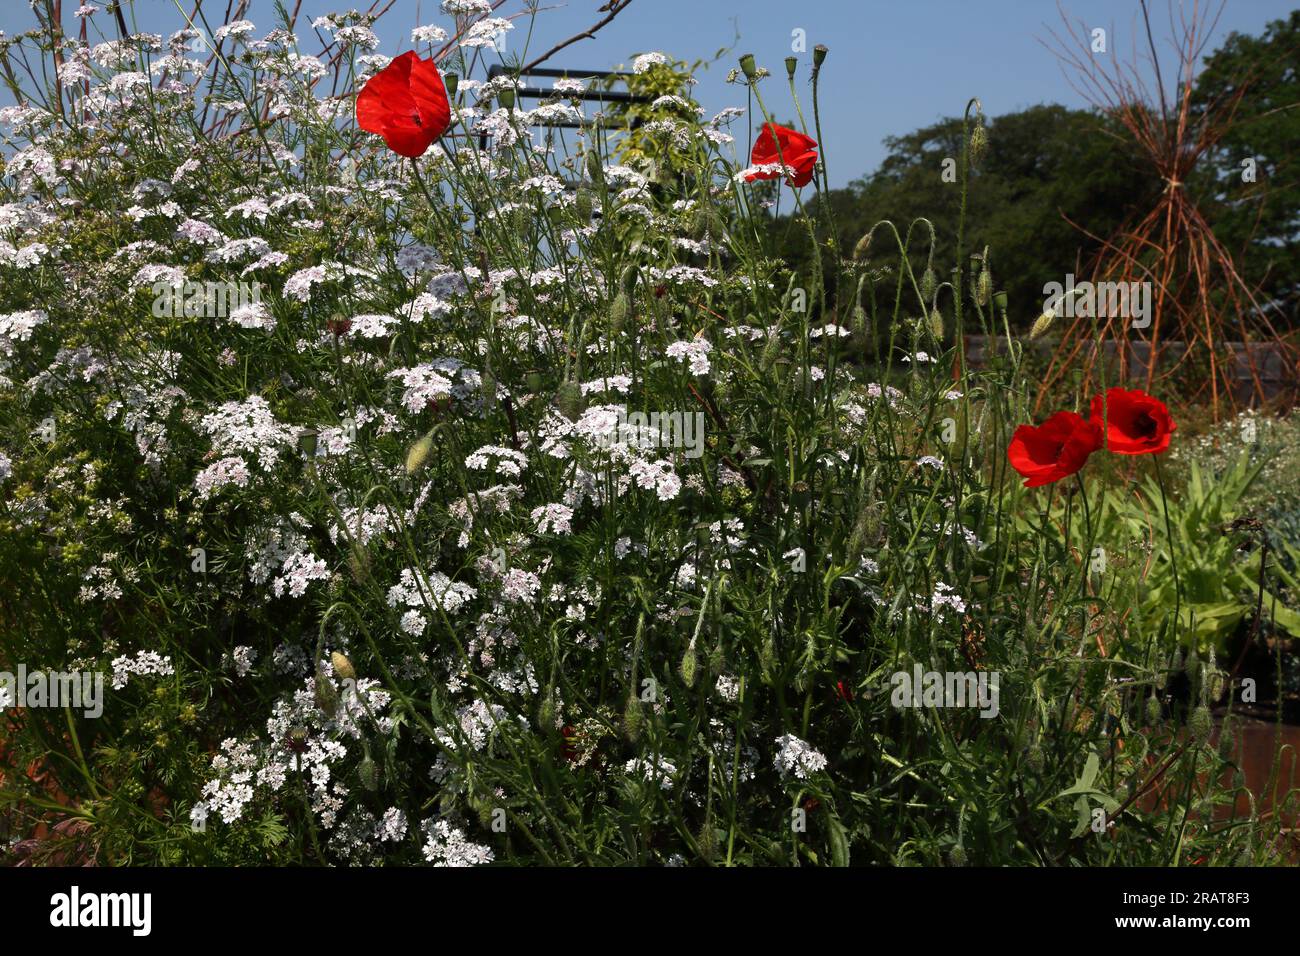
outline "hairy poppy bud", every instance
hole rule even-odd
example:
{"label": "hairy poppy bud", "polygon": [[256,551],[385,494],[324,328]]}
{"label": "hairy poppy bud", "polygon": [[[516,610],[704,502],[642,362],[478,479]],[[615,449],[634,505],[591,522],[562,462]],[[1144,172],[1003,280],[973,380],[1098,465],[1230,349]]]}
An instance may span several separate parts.
{"label": "hairy poppy bud", "polygon": [[405,466],[408,474],[413,474],[417,471],[426,463],[433,449],[433,443],[432,432],[422,437],[413,444],[408,451]]}
{"label": "hairy poppy bud", "polygon": [[942,341],[944,334],[944,323],[943,316],[937,307],[930,311],[928,325],[930,333],[936,341]]}
{"label": "hairy poppy bud", "polygon": [[680,663],[679,672],[684,683],[689,688],[694,686],[697,670],[697,657],[695,640],[692,638]]}
{"label": "hairy poppy bud", "polygon": [[576,192],[575,197],[574,210],[576,216],[580,222],[585,223],[590,222],[592,215],[592,197],[589,189],[579,188]]}
{"label": "hairy poppy bud", "polygon": [[556,405],[563,414],[572,421],[576,421],[581,415],[584,410],[584,400],[580,384],[569,380],[562,383],[556,394]]}
{"label": "hairy poppy bud", "polygon": [[358,767],[358,776],[366,790],[374,792],[377,788],[377,771],[375,763],[370,755],[366,754]]}
{"label": "hairy poppy bud", "polygon": [[929,303],[932,299],[937,288],[937,278],[936,274],[931,266],[928,265],[924,271],[919,284],[919,290],[923,301]]}
{"label": "hairy poppy bud", "polygon": [[314,686],[314,696],[317,707],[329,717],[333,717],[337,712],[339,703],[339,695],[323,666],[318,666]]}
{"label": "hairy poppy bud", "polygon": [[641,709],[641,704],[634,691],[629,694],[623,717],[624,729],[625,734],[630,741],[634,741],[639,738],[644,722],[644,716]]}
{"label": "hairy poppy bud", "polygon": [[958,868],[967,866],[968,862],[968,858],[966,852],[959,843],[948,852],[947,859],[949,865]]}
{"label": "hairy poppy bud", "polygon": [[1031,340],[1036,339],[1046,333],[1053,323],[1055,318],[1055,311],[1049,307],[1035,320],[1030,330],[1029,337]]}
{"label": "hairy poppy bud", "polygon": [[986,129],[981,119],[975,126],[970,135],[969,144],[969,151],[972,162],[978,163],[986,152],[988,145],[988,138]]}
{"label": "hairy poppy bud", "polygon": [[869,251],[873,233],[870,230],[862,236],[854,247],[853,257],[856,261],[865,259]]}
{"label": "hairy poppy bud", "polygon": [[1194,709],[1188,723],[1189,732],[1194,741],[1200,744],[1205,744],[1211,737],[1213,726],[1213,721],[1209,709],[1202,703]]}
{"label": "hairy poppy bud", "polygon": [[621,332],[630,310],[630,303],[626,293],[621,290],[612,302],[610,316],[610,331],[616,334]]}
{"label": "hairy poppy bud", "polygon": [[340,652],[336,651],[331,653],[331,660],[335,673],[340,679],[347,680],[354,680],[356,677],[356,672],[349,658]]}
{"label": "hairy poppy bud", "polygon": [[976,279],[975,294],[976,301],[980,306],[984,306],[988,304],[991,292],[991,278],[987,269],[981,269]]}

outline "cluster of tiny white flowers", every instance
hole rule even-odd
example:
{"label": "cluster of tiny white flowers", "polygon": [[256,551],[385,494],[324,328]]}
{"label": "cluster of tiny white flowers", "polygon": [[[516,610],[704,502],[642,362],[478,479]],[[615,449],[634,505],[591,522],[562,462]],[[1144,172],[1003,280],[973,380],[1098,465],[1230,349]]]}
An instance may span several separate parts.
{"label": "cluster of tiny white flowers", "polygon": [[810,774],[823,770],[827,765],[826,758],[806,742],[791,734],[786,734],[776,738],[777,752],[774,758],[774,764],[783,779],[793,772],[798,779],[807,779]]}

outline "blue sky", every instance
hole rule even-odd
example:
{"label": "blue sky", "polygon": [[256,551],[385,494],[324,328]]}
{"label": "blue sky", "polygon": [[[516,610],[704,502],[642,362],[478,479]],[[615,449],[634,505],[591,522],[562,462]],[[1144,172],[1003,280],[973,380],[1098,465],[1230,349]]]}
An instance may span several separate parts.
{"label": "blue sky", "polygon": [[[633,0],[632,4],[594,39],[579,41],[547,65],[606,69],[628,62],[633,54],[657,49],[687,60],[712,59],[720,48],[731,47],[721,61],[700,73],[696,96],[709,111],[745,103],[744,90],[723,80],[742,52],[751,52],[776,75],[764,87],[764,98],[777,117],[793,116],[782,63],[791,51],[793,30],[805,31],[808,52],[798,54],[805,79],[814,43],[830,47],[822,82],[823,145],[833,186],[872,171],[885,155],[882,140],[961,112],[968,97],[978,96],[989,116],[1041,103],[1086,104],[1066,80],[1054,55],[1042,45],[1051,29],[1062,30],[1055,0]],[[1137,0],[1062,0],[1069,17],[1107,30],[1108,50],[1126,55],[1139,36],[1140,10]],[[598,21],[601,0],[542,0],[530,49],[541,51]],[[384,42],[379,52],[393,54],[410,47],[410,27],[422,24],[450,25],[436,0],[397,0],[376,28]],[[1287,0],[1227,0],[1210,50],[1232,31],[1259,33],[1268,21],[1285,17],[1296,4]],[[134,0],[138,28],[166,35],[184,24],[173,0]],[[25,0],[0,0],[0,30],[11,35],[36,25]],[[368,5],[362,0],[303,0],[300,37],[312,18],[326,12]],[[273,26],[273,0],[252,0],[246,17],[265,30]],[[1166,0],[1152,0],[1153,25],[1159,38],[1170,36]],[[79,0],[63,0],[69,32],[77,30],[70,14]],[[94,17],[99,29],[116,36],[107,13]],[[507,42],[521,45],[526,24],[520,20]],[[522,10],[523,0],[511,0],[498,15]],[[224,11],[226,3],[209,0],[207,7]],[[193,0],[181,0],[188,13]]]}

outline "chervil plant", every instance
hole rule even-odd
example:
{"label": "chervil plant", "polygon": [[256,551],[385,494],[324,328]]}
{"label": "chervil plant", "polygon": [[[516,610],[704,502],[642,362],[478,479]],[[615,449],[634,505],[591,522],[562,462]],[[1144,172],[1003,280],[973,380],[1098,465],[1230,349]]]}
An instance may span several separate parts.
{"label": "chervil plant", "polygon": [[[933,263],[931,223],[879,224],[850,251],[803,217],[826,184],[817,104],[789,101],[747,57],[735,78],[747,107],[701,119],[684,85],[636,135],[672,162],[616,163],[621,131],[583,118],[572,79],[526,110],[511,78],[475,79],[501,21],[486,2],[447,1],[448,20],[414,31],[416,50],[389,62],[364,17],[322,17],[329,53],[306,53],[306,30],[286,16],[267,34],[246,21],[91,42],[39,36],[5,43],[7,63],[58,56],[58,77],[6,109],[0,210],[0,667],[98,670],[109,676],[102,717],[47,706],[5,710],[1,796],[15,855],[38,861],[57,851],[102,863],[571,864],[1141,864],[1268,860],[1273,837],[1257,820],[1213,812],[1229,799],[1207,725],[1173,728],[1145,705],[1163,665],[1108,653],[1123,622],[1096,598],[1080,538],[1018,532],[1016,519],[1048,520],[1051,489],[1023,488],[1007,469],[1012,427],[1029,420],[1026,382],[1014,360],[977,375],[961,359],[964,330],[1004,331],[1006,299],[991,293],[995,251]],[[779,229],[806,231],[812,267],[796,273],[772,253]],[[773,125],[776,99],[814,124],[799,130]],[[1062,485],[1075,531],[1084,499]],[[813,56],[814,98],[827,53]],[[963,192],[975,154],[959,156]]]}

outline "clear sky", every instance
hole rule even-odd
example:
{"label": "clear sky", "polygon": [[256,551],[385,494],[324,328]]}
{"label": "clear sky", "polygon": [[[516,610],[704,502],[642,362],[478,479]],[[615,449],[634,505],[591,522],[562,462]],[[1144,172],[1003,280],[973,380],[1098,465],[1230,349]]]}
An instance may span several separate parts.
{"label": "clear sky", "polygon": [[[790,54],[795,30],[805,31],[807,52],[797,54],[805,80],[813,46],[822,42],[831,49],[822,76],[822,111],[825,154],[833,186],[874,170],[884,156],[882,140],[960,113],[969,97],[978,95],[987,114],[994,115],[1041,103],[1086,104],[1063,75],[1057,60],[1042,42],[1062,29],[1061,13],[1107,31],[1108,50],[1126,56],[1140,36],[1139,0],[1062,0],[1060,10],[1054,0],[636,0],[594,39],[580,41],[556,56],[549,66],[607,69],[629,62],[636,53],[658,50],[687,60],[712,59],[721,47],[731,51],[699,76],[696,98],[711,112],[730,105],[745,106],[744,90],[723,80],[742,52],[750,52],[776,76],[764,86],[764,99],[779,118],[793,116],[782,61]],[[542,0],[530,49],[541,51],[597,22],[602,0]],[[384,41],[379,53],[395,54],[410,47],[410,27],[425,24],[450,25],[437,0],[397,0],[375,28]],[[1227,0],[1210,50],[1232,31],[1258,34],[1267,22],[1287,16],[1296,3],[1285,0]],[[166,35],[184,24],[174,0],[134,0],[137,28]],[[27,0],[0,0],[0,31],[13,35],[36,25]],[[309,20],[325,12],[367,6],[369,0],[303,0],[299,36],[307,37]],[[265,31],[274,24],[272,0],[251,0],[246,16]],[[1167,0],[1150,0],[1157,38],[1170,36]],[[110,17],[101,11],[92,21],[106,34],[117,37]],[[77,30],[71,14],[80,0],[63,0],[68,31]],[[521,20],[506,42],[519,49],[526,23]],[[519,13],[524,0],[511,0],[497,15]],[[204,6],[224,12],[226,3],[210,0]],[[188,13],[193,0],[180,0]]]}

